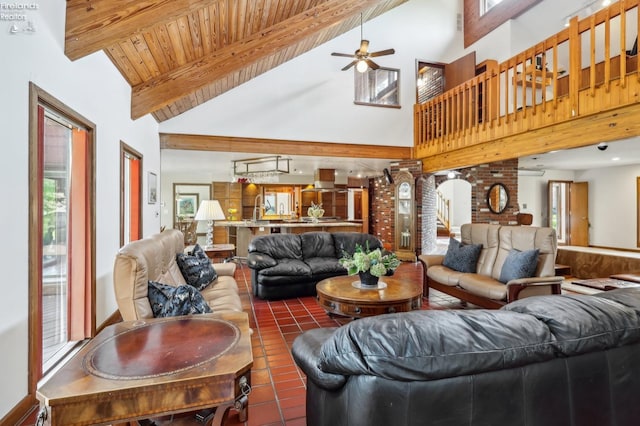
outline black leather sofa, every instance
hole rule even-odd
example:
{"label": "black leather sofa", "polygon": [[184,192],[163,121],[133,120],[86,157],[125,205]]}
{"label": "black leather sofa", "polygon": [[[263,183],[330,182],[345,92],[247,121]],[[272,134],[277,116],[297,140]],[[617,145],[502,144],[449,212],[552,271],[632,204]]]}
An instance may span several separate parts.
{"label": "black leather sofa", "polygon": [[382,248],[381,240],[369,234],[350,232],[309,232],[301,234],[273,234],[254,237],[249,244],[247,262],[252,271],[251,276],[253,294],[262,299],[279,299],[312,295],[316,293],[315,287],[318,282],[327,278],[347,274],[346,269],[338,262],[344,252],[353,253],[357,244],[364,246],[368,242],[370,249]]}
{"label": "black leather sofa", "polygon": [[421,425],[456,426],[463,425],[598,426],[639,424],[640,412],[637,397],[640,393],[640,289],[623,289],[591,295],[570,295],[537,296],[513,302],[498,310],[436,310],[384,315],[362,319],[341,327],[309,330],[294,340],[292,351],[295,361],[307,375],[306,419],[309,426]]}

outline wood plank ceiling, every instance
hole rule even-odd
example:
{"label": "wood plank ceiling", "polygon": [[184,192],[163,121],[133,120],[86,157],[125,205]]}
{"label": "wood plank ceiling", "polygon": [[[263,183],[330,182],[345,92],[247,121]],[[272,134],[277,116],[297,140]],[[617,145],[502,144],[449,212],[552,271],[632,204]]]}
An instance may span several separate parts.
{"label": "wood plank ceiling", "polygon": [[408,0],[67,0],[66,16],[65,53],[72,61],[103,49],[132,88],[131,116],[134,120],[150,112],[158,122],[170,119],[227,91],[358,26],[361,12],[365,21],[377,16]]}

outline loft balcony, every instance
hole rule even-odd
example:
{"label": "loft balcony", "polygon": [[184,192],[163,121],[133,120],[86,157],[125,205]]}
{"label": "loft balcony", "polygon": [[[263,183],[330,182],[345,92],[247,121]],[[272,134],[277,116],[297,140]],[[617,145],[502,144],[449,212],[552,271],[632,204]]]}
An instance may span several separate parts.
{"label": "loft balcony", "polygon": [[567,28],[504,62],[486,61],[486,71],[429,101],[414,106],[414,158],[422,160],[424,172],[470,166],[561,149],[578,147],[640,135],[640,70],[637,63],[637,31],[640,26],[639,0],[622,0],[582,20],[574,17]]}

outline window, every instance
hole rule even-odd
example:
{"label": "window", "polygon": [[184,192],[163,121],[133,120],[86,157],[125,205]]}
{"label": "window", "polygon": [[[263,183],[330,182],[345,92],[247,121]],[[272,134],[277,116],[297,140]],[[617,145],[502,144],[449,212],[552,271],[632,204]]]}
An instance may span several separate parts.
{"label": "window", "polygon": [[354,70],[355,80],[355,95],[354,104],[369,105],[393,107],[400,108],[399,97],[399,70],[395,69],[379,68],[375,70],[369,69],[363,73]]}
{"label": "window", "polygon": [[30,87],[30,211],[29,260],[30,267],[29,288],[31,322],[29,331],[30,353],[30,389],[35,389],[38,380],[80,341],[93,335],[95,331],[94,314],[95,263],[94,248],[94,125],[37,87],[33,83]]}
{"label": "window", "polygon": [[142,218],[141,214],[142,206],[142,155],[121,141],[120,148],[120,181],[121,185],[120,198],[120,246],[139,239],[142,237]]}
{"label": "window", "polygon": [[[468,47],[501,25],[505,22],[518,16],[542,0],[464,0],[464,9],[463,13],[464,25],[464,48]],[[481,10],[484,4],[485,10]]]}
{"label": "window", "polygon": [[491,9],[502,1],[503,0],[480,0],[480,15],[484,15],[486,13]]}
{"label": "window", "polygon": [[554,228],[556,231],[558,244],[567,244],[568,224],[568,218],[569,210],[568,206],[569,198],[569,190],[570,182],[554,181],[549,181],[548,184],[549,208],[549,227]]}

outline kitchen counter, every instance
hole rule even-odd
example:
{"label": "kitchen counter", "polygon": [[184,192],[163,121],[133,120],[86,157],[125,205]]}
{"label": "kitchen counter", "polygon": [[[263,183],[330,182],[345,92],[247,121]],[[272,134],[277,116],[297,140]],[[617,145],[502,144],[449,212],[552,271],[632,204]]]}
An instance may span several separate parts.
{"label": "kitchen counter", "polygon": [[235,241],[228,241],[236,245],[236,255],[242,257],[246,257],[248,253],[248,247],[249,243],[255,236],[276,233],[290,233],[297,234],[307,232],[319,231],[334,232],[362,232],[362,223],[336,220],[320,220],[316,223],[305,220],[260,220],[258,221],[246,220],[240,221],[216,221],[214,226],[224,226],[230,228],[229,237],[235,236]]}

